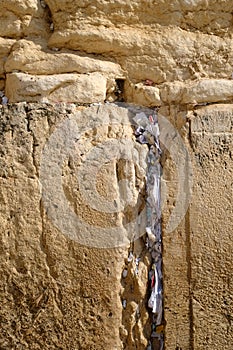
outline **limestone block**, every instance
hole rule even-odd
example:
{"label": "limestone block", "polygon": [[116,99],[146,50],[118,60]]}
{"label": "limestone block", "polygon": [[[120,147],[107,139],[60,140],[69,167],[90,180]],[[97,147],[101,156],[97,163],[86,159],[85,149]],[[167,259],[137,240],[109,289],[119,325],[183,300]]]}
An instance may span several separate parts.
{"label": "limestone block", "polygon": [[[231,117],[233,113],[233,104],[220,104],[213,106],[211,105],[203,107],[202,106],[195,109],[195,114],[197,111],[197,117],[192,121],[191,126],[191,132],[193,135],[193,140],[195,139],[195,135],[197,135],[202,132],[214,134],[223,133],[227,133],[231,132],[232,128],[232,124],[233,122]],[[207,114],[208,118],[204,118]],[[217,118],[217,123],[216,121]]]}
{"label": "limestone block", "polygon": [[[188,213],[186,212],[184,217],[171,232],[167,230],[168,223],[171,217],[171,212],[174,208],[179,205],[177,198],[178,193],[181,191],[188,193],[187,189],[181,186],[181,177],[184,176],[187,184],[188,182],[188,172],[178,173],[179,162],[184,157],[188,135],[188,129],[183,132],[183,147],[177,147],[176,141],[177,137],[176,133],[181,133],[181,126],[176,125],[175,132],[174,128],[167,125],[166,131],[167,135],[167,141],[170,137],[174,142],[172,148],[176,149],[177,155],[176,159],[170,154],[166,148],[169,142],[163,142],[163,150],[162,165],[163,169],[162,178],[162,227],[163,247],[164,299],[164,311],[166,323],[165,334],[165,348],[169,350],[178,349],[190,350],[191,344],[190,339],[191,327],[190,322],[192,315],[190,308],[190,263],[188,242],[187,221]],[[172,121],[175,113],[174,123],[177,117],[177,111],[175,106],[173,111],[170,105],[168,111],[161,109],[161,114],[169,117]],[[184,202],[184,198],[180,201]]]}
{"label": "limestone block", "polygon": [[21,32],[21,21],[14,13],[7,11],[6,11],[3,18],[1,18],[0,31],[1,36],[6,37],[16,37],[20,36]]}
{"label": "limestone block", "polygon": [[208,7],[206,1],[181,1],[174,3],[166,1],[147,1],[146,6],[144,1],[138,0],[127,2],[120,1],[107,3],[100,0],[83,2],[57,1],[48,1],[56,28],[49,40],[49,46],[85,51],[89,53],[104,54],[115,58],[125,70],[133,84],[149,78],[157,84],[170,81],[204,78],[230,78],[232,74],[233,56],[232,49],[232,38],[228,35],[223,35],[231,32],[232,24],[232,13],[233,5],[230,0],[208,1]]}
{"label": "limestone block", "polygon": [[185,84],[186,83],[177,81],[175,82],[161,84],[161,86],[159,86],[161,98],[164,103],[167,104],[177,104],[181,103],[185,87]]}
{"label": "limestone block", "polygon": [[[233,62],[232,39],[230,35],[232,24],[232,4],[231,0],[209,1],[206,7],[206,1],[182,1],[171,4],[166,1],[147,2],[146,7],[143,0],[127,2],[120,1],[107,3],[100,0],[94,2],[86,1],[47,1],[51,11],[51,17],[45,4],[35,1],[3,1],[6,15],[9,11],[14,18],[6,19],[8,25],[3,21],[3,30],[11,30],[8,34],[20,38],[27,37],[27,40],[19,40],[11,54],[6,65],[6,71],[19,70],[26,73],[35,74],[85,73],[100,72],[108,75],[110,79],[127,77],[129,84],[139,84],[146,79],[150,79],[156,84],[171,82],[182,82],[203,79],[231,79]],[[19,27],[14,35],[15,22]],[[126,95],[130,96],[131,92],[126,90]],[[49,50],[47,43],[53,51]],[[153,104],[148,101],[148,106]]]}
{"label": "limestone block", "polygon": [[[78,111],[74,104],[19,104],[0,107],[0,199],[1,203],[0,262],[2,277],[0,292],[2,331],[6,335],[0,339],[0,347],[9,349],[15,347],[52,349],[63,348],[99,349],[145,348],[151,332],[151,325],[146,306],[146,290],[150,258],[146,251],[143,238],[138,239],[131,247],[105,249],[91,248],[74,240],[78,237],[91,237],[90,243],[97,239],[94,231],[86,232],[83,224],[89,224],[102,231],[117,224],[117,232],[125,229],[126,225],[143,206],[147,149],[135,142],[132,127],[132,118],[140,108],[121,108],[111,105],[93,107]],[[184,130],[180,130],[192,159],[194,182],[192,202],[185,218],[173,232],[167,233],[165,226],[175,205],[178,178],[171,158],[164,152],[163,175],[167,188],[167,195],[163,209],[163,240],[164,304],[166,327],[165,345],[168,350],[179,349],[222,349],[231,350],[232,346],[232,253],[231,224],[232,210],[232,105],[216,105],[196,108]],[[72,212],[80,218],[83,226],[82,230],[76,229],[73,238],[59,227],[51,214],[52,210],[41,196],[46,184],[43,180],[50,179],[47,189],[56,188],[59,182],[53,169],[41,167],[41,161],[46,142],[53,136],[54,142],[47,159],[61,166],[61,188]],[[88,155],[107,141],[110,146],[110,155],[124,144],[124,139],[130,139],[139,161],[137,166],[127,161],[112,159],[99,168],[100,157]],[[121,201],[112,203],[132,201],[125,211],[117,213],[99,212],[94,207],[94,197],[89,195],[94,188],[101,198],[99,205],[106,199],[112,201],[120,195]],[[61,134],[55,132],[70,118],[74,117],[75,123]],[[128,255],[132,248],[135,255],[141,257],[137,277],[135,258],[128,262]],[[70,137],[76,141],[71,153],[63,153]],[[85,164],[86,173],[80,178],[80,167]],[[111,141],[120,139],[117,148],[111,147]],[[57,216],[67,228],[70,221]],[[93,170],[92,163],[98,167],[98,177]],[[88,195],[83,197],[83,183]],[[123,189],[127,189],[128,197],[124,195]],[[127,178],[130,185],[124,185]],[[137,203],[139,207],[130,206]],[[65,212],[63,205],[61,214]]]}
{"label": "limestone block", "polygon": [[[71,238],[66,230],[62,231],[52,219],[50,209],[45,205],[45,184],[41,179],[46,177],[42,154],[48,141],[54,137],[54,147],[50,147],[49,159],[61,166],[60,180],[65,197],[63,205],[67,202],[71,211],[80,221],[83,228],[88,224],[92,241],[98,242],[98,234],[105,229],[123,230],[127,231],[127,221],[134,220],[141,208],[145,183],[145,160],[147,149],[135,141],[131,125],[134,114],[131,110],[111,105],[89,108],[79,111],[72,104],[32,104],[21,103],[0,108],[0,183],[1,219],[0,246],[0,266],[1,270],[0,301],[1,332],[0,347],[8,349],[20,348],[52,350],[59,349],[90,349],[94,350],[132,348],[145,348],[151,332],[146,305],[142,299],[146,293],[146,283],[148,274],[149,258],[145,253],[144,241],[135,240],[135,250],[128,244],[104,249],[79,243],[78,237],[82,237],[83,231],[76,228],[75,233],[76,240]],[[120,183],[129,181],[135,202],[129,212],[122,210],[111,213],[93,209],[93,197],[85,197],[85,193],[81,192],[79,179],[81,166],[88,161],[88,155],[99,148],[111,151],[109,160],[102,168],[98,166],[98,159],[92,158],[99,175],[91,179],[90,185],[96,180],[97,195],[114,205],[114,200],[120,198],[127,204],[120,194]],[[118,149],[110,146],[113,140],[121,147],[127,139],[133,147],[138,162],[132,166],[111,156]],[[64,138],[58,138],[57,130],[66,131],[67,119],[74,120],[78,132],[74,135],[71,130]],[[138,266],[138,278],[135,274],[135,257],[128,263],[128,255],[131,250],[142,258]],[[75,146],[61,162],[64,152],[63,145],[69,144],[69,140],[73,140]],[[124,269],[128,269],[128,276],[122,281],[122,273]],[[50,168],[47,178],[54,174],[54,169]],[[59,181],[54,181],[50,186],[55,188]],[[125,310],[122,306],[123,299],[127,300]],[[127,149],[122,148],[122,157]],[[113,197],[108,197],[108,188]]]}
{"label": "limestone block", "polygon": [[[176,205],[175,200],[178,180],[175,165],[169,155],[164,156],[163,171],[163,179],[166,184],[166,198],[163,209],[163,248],[165,311],[166,327],[166,349],[206,349],[211,350],[215,348],[230,350],[233,344],[231,319],[233,311],[232,286],[232,241],[231,237],[232,225],[231,221],[232,213],[232,119],[233,108],[232,104],[213,104],[205,107],[198,106],[189,116],[189,123],[179,131],[183,136],[185,145],[192,159],[193,177],[194,184],[189,208],[184,219],[173,232],[167,233],[165,228],[172,207]],[[169,107],[170,119],[177,110],[176,105],[173,109]]]}
{"label": "limestone block", "polygon": [[185,31],[175,27],[166,27],[161,29],[161,27],[155,27],[148,30],[140,28],[133,28],[124,25],[122,28],[94,27],[83,27],[76,30],[72,29],[67,30],[55,31],[49,41],[49,45],[53,47],[64,47],[75,50],[81,50],[91,53],[110,55],[116,59],[127,72],[132,81],[138,82],[146,79],[150,79],[157,83],[176,80],[183,81],[189,79],[196,79],[208,76],[212,78],[216,77],[221,78],[230,78],[232,74],[233,53],[231,49],[233,41],[229,38],[223,38],[216,36]]}
{"label": "limestone block", "polygon": [[193,310],[193,333],[194,349],[205,349],[210,350],[214,348],[230,350],[233,343],[232,320],[233,316],[232,279],[233,270],[232,265],[232,198],[233,194],[232,187],[232,153],[233,149],[232,130],[233,110],[232,105],[213,105],[196,109],[191,121],[191,140],[194,169],[194,190],[190,213],[191,257],[191,282]]}
{"label": "limestone block", "polygon": [[1,3],[1,11],[2,11],[0,27],[0,35],[6,37],[19,37],[23,34],[25,27],[28,27],[32,19],[32,17],[38,9],[38,0],[22,0],[24,1],[16,0],[17,1],[9,0],[2,0]]}
{"label": "limestone block", "polygon": [[183,82],[177,82],[161,84],[160,89],[161,97],[164,103],[173,104],[173,103],[184,104],[195,104],[208,103],[228,101],[232,99],[233,95],[233,80],[219,79],[201,79],[199,80]]}
{"label": "limestone block", "polygon": [[152,107],[161,105],[161,101],[160,97],[159,88],[157,87],[151,86],[147,86],[143,83],[139,83],[134,86],[131,85],[129,86],[126,85],[125,90],[125,96],[128,102],[132,102],[138,105]]}
{"label": "limestone block", "polygon": [[[193,199],[185,217],[172,233],[166,233],[166,225],[175,206],[178,180],[174,163],[165,149],[163,155],[163,180],[168,189],[163,209],[163,247],[165,346],[166,350],[231,350],[233,342],[232,253],[232,132],[233,106],[228,102],[233,100],[233,38],[233,0],[227,0],[118,0],[114,1],[96,0],[1,0],[0,43],[0,91],[6,86],[5,94],[11,102],[32,101],[38,104],[19,103],[15,105],[0,106],[0,266],[2,276],[0,288],[1,349],[79,349],[98,350],[145,349],[151,333],[151,321],[147,311],[147,286],[150,258],[142,237],[130,247],[104,249],[87,247],[64,234],[52,221],[42,199],[41,174],[41,157],[46,141],[68,116],[78,116],[76,121],[88,131],[79,140],[79,131],[75,129],[80,148],[75,158],[69,155],[62,169],[62,190],[72,212],[80,216],[83,226],[75,233],[92,241],[97,238],[84,228],[84,223],[97,226],[103,231],[112,225],[125,231],[126,224],[138,214],[134,205],[138,198],[141,208],[145,203],[145,149],[136,143],[132,133],[132,110],[119,108],[111,105],[87,108],[59,102],[74,102],[86,104],[116,99],[116,90],[120,99],[148,107],[161,106],[160,112],[168,117],[179,130],[191,155],[194,172]],[[113,161],[103,165],[96,177],[93,168],[82,177],[81,186],[77,178],[77,172],[94,146],[121,137],[132,140],[143,167],[136,167],[125,161]],[[130,200],[126,210],[115,213],[99,213],[87,199],[92,198],[93,184],[101,198],[98,205],[109,199],[120,199],[114,205]],[[129,262],[127,258],[132,249],[135,256],[140,256],[139,271],[135,278],[135,257]],[[80,193],[87,178],[91,185],[85,188],[89,195],[83,199]],[[55,146],[50,158],[62,156],[63,150],[57,153]],[[92,157],[91,162],[98,166],[101,157]],[[152,86],[144,85],[147,78],[153,82]],[[61,142],[72,134],[71,127]],[[102,128],[94,128],[97,119]],[[65,219],[64,224],[68,227],[70,221]],[[110,151],[116,150],[111,143]],[[204,107],[200,104],[213,104]]]}
{"label": "limestone block", "polygon": [[215,79],[202,79],[202,80],[195,82],[189,84],[185,89],[184,93],[182,97],[182,103],[209,103],[225,101],[233,99],[233,80]]}
{"label": "limestone block", "polygon": [[[185,219],[179,226],[179,227],[171,233],[166,233],[165,224],[163,227],[163,239],[164,249],[163,253],[164,283],[164,297],[166,328],[165,330],[166,338],[165,344],[167,349],[171,350],[173,349],[180,348],[186,350],[190,349],[190,320],[192,317],[189,307],[190,290],[189,283],[190,283],[188,274],[189,270],[187,251],[187,239],[185,227]],[[168,210],[164,210],[163,218],[164,222],[167,222],[170,214]],[[166,172],[173,171],[170,161],[165,167]],[[167,208],[172,207],[172,196],[169,197]]]}
{"label": "limestone block", "polygon": [[232,14],[233,6],[231,0],[219,0],[221,1],[210,0],[207,2],[204,0],[195,0],[189,1],[185,0],[174,2],[170,2],[165,0],[147,1],[146,4],[144,0],[125,1],[119,0],[112,2],[107,2],[102,0],[88,1],[77,1],[73,2],[69,0],[47,0],[56,25],[56,29],[71,29],[72,26],[80,29],[83,25],[91,25],[95,26],[102,25],[108,27],[125,24],[133,26],[144,26],[150,28],[157,24],[165,26],[168,25],[174,25],[189,30],[193,30],[205,32],[210,31],[214,33],[224,33],[229,32],[232,25]]}
{"label": "limestone block", "polygon": [[4,66],[8,56],[12,47],[15,42],[16,41],[12,39],[8,39],[0,38],[0,76],[2,76],[5,71]]}
{"label": "limestone block", "polygon": [[11,10],[12,12],[22,14],[31,14],[35,13],[38,8],[38,1],[36,0],[2,0],[1,2],[1,6],[5,9]]}
{"label": "limestone block", "polygon": [[41,101],[45,102],[49,101],[54,102],[71,102],[86,103],[103,102],[106,97],[106,78],[98,73],[82,74],[63,74],[46,76],[46,75],[35,76],[22,73],[13,73],[7,74],[6,85],[6,95],[10,102],[18,102],[22,101],[37,102]]}
{"label": "limestone block", "polygon": [[124,75],[120,65],[107,60],[89,57],[77,54],[74,52],[67,52],[61,51],[57,53],[46,49],[46,43],[40,43],[24,40],[20,40],[13,46],[12,51],[5,65],[6,73],[12,72],[12,70],[17,70],[29,73],[30,74],[46,74],[77,73],[85,73],[100,72],[107,75],[109,79],[110,77],[118,78],[124,78]]}

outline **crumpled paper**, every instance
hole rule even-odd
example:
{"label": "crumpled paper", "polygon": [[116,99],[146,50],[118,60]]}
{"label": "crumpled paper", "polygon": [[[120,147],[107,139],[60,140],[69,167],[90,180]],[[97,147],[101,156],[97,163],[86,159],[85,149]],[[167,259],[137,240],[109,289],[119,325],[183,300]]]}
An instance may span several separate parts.
{"label": "crumpled paper", "polygon": [[135,133],[137,141],[143,144],[147,144],[149,149],[147,161],[148,166],[147,173],[147,225],[146,229],[147,235],[147,240],[146,245],[151,254],[152,260],[152,267],[149,273],[150,297],[148,303],[148,307],[152,309],[153,318],[151,338],[157,338],[160,345],[160,350],[162,350],[164,346],[163,332],[160,331],[163,329],[163,298],[162,253],[161,248],[162,244],[161,225],[161,201],[160,194],[162,169],[160,164],[161,150],[159,140],[159,131],[158,118],[156,112],[149,116],[142,112],[137,114],[134,119],[137,125]]}

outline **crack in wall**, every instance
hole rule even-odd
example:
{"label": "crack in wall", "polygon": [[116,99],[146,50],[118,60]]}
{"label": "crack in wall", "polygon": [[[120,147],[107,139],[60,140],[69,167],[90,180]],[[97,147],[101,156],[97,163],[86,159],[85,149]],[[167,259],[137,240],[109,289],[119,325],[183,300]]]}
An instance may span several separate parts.
{"label": "crack in wall", "polygon": [[149,287],[150,297],[148,301],[148,307],[153,310],[150,312],[151,322],[151,334],[147,349],[148,350],[162,350],[164,347],[164,333],[163,306],[163,283],[162,260],[162,243],[161,220],[161,201],[160,197],[161,187],[161,164],[160,160],[162,151],[161,151],[159,139],[159,134],[158,117],[155,110],[148,118],[144,113],[138,113],[134,119],[138,126],[136,131],[137,139],[140,143],[148,145],[149,149],[147,161],[148,166],[147,173],[147,225],[146,229],[147,235],[147,239],[146,246],[151,255],[152,264],[149,273]]}
{"label": "crack in wall", "polygon": [[193,309],[193,305],[192,284],[192,279],[191,258],[191,235],[190,220],[190,216],[189,209],[186,214],[185,221],[186,241],[186,251],[187,271],[187,277],[189,285],[189,313],[190,341],[190,350],[194,350],[194,330]]}

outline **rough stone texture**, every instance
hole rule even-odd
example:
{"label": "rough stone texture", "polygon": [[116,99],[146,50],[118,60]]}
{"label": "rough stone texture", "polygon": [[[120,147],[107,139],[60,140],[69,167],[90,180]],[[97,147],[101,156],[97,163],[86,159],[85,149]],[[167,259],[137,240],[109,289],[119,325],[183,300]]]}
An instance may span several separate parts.
{"label": "rough stone texture", "polygon": [[140,83],[133,85],[134,84],[129,85],[125,91],[125,95],[128,102],[132,102],[142,106],[147,106],[152,107],[157,106],[161,106],[162,102],[160,96],[160,92],[159,88],[152,86],[146,86],[142,83]]}
{"label": "rough stone texture", "polygon": [[217,79],[199,79],[186,84],[181,82],[171,83],[166,83],[162,85],[161,92],[161,98],[165,103],[170,104],[176,104],[174,103],[183,104],[191,104],[195,105],[203,103],[209,103],[218,102],[231,101],[233,97],[233,80]]}
{"label": "rough stone texture", "polygon": [[[177,349],[187,350],[192,349],[191,332],[192,312],[190,309],[191,290],[190,285],[190,250],[189,235],[187,230],[188,224],[188,212],[178,226],[171,232],[167,230],[167,225],[171,216],[171,212],[178,203],[176,199],[178,190],[178,186],[180,179],[178,175],[177,166],[183,154],[177,153],[178,162],[174,162],[174,160],[166,149],[166,145],[163,145],[163,151],[162,164],[163,168],[162,185],[162,216],[163,248],[163,262],[164,284],[164,313],[166,325],[165,332],[165,343],[166,349],[172,350]],[[174,138],[173,126],[183,136],[184,144],[189,149],[189,128],[187,124],[187,111],[180,111],[178,106],[168,108],[161,108],[162,115],[166,115],[170,120],[171,124],[170,130],[167,131],[170,137]]]}
{"label": "rough stone texture", "polygon": [[4,37],[15,38],[19,39],[24,36],[30,36],[35,38],[37,36],[47,36],[48,27],[47,23],[48,21],[48,17],[45,11],[41,5],[41,2],[36,0],[1,0],[1,10],[2,12],[0,28],[0,35]]}
{"label": "rough stone texture", "polygon": [[[135,260],[128,262],[128,248],[105,250],[85,247],[63,235],[49,220],[41,203],[41,189],[38,180],[41,151],[49,136],[66,117],[84,109],[80,104],[108,101],[123,101],[149,107],[160,107],[159,113],[167,117],[179,131],[192,158],[194,181],[192,203],[181,223],[172,233],[166,233],[166,225],[176,204],[177,180],[176,166],[166,150],[163,156],[163,182],[167,191],[163,209],[164,292],[165,338],[166,350],[232,349],[232,253],[231,249],[232,147],[233,55],[232,20],[233,0],[195,0],[159,1],[129,0],[125,1],[17,0],[2,0],[1,4],[0,43],[0,88],[12,102],[57,102],[52,105],[46,103],[35,105],[26,103],[1,107],[1,167],[0,206],[1,224],[1,316],[0,349],[145,349],[150,335],[150,318],[146,309],[147,291],[147,274],[150,262],[142,237],[129,248],[137,256],[141,256],[139,275],[135,276]],[[113,163],[102,167],[97,186],[98,192],[105,198],[113,198],[118,193],[124,196],[125,186],[117,188],[118,181],[128,177],[132,186],[126,192],[129,196],[139,190],[134,181],[143,187],[143,174],[126,162],[118,163],[118,179]],[[96,214],[92,210],[85,216],[86,207],[80,199],[74,174],[76,169],[70,160],[64,167],[64,186],[67,198],[84,219],[90,222]],[[96,133],[89,133],[82,139],[85,151],[107,135]],[[107,117],[97,106],[92,115],[82,112],[83,123],[88,123],[97,114],[97,119]],[[107,222],[121,223],[122,217],[105,217],[98,217],[102,225]],[[121,134],[132,137],[132,129],[112,131],[115,138]],[[130,206],[124,214],[129,218],[134,215]],[[122,300],[127,300],[126,308],[122,309]],[[127,277],[123,278],[122,271],[127,268]],[[114,118],[115,107],[108,113]],[[77,103],[64,105],[61,101]]]}
{"label": "rough stone texture", "polygon": [[[88,154],[91,149],[108,138],[133,138],[131,124],[133,114],[127,110],[112,105],[92,108],[77,107],[73,104],[21,104],[1,107],[1,260],[2,280],[0,293],[1,303],[1,322],[0,343],[2,349],[68,349],[101,349],[105,347],[112,349],[145,349],[150,335],[150,319],[147,309],[147,276],[150,260],[143,237],[124,247],[108,249],[92,248],[78,243],[79,230],[74,240],[55,227],[48,210],[41,198],[41,153],[48,138],[67,117],[76,115],[78,123],[92,129],[79,138],[80,152]],[[212,349],[217,343],[218,349],[231,349],[233,343],[231,326],[233,312],[231,279],[232,273],[231,231],[232,199],[232,104],[197,107],[193,113],[188,113],[188,122],[183,118],[187,113],[170,111],[170,119],[184,137],[184,141],[193,159],[194,181],[192,204],[180,225],[171,233],[166,233],[166,225],[176,202],[177,180],[176,167],[165,151],[163,158],[163,180],[167,187],[166,199],[163,206],[164,313],[166,324],[166,349]],[[83,160],[83,155],[76,154],[63,163],[63,186],[67,199],[74,211],[85,222],[102,227],[123,223],[132,217],[132,209],[117,217],[104,213],[99,214],[84,202],[75,175]],[[97,190],[103,197],[111,200],[124,194],[117,183],[127,177],[130,185],[127,191],[136,198],[145,185],[145,168],[135,170],[125,162],[114,160],[101,168],[97,180]],[[141,258],[138,275],[134,274],[136,270],[135,258],[129,262],[128,255],[130,251]],[[143,159],[145,163],[145,147],[134,144]],[[100,122],[101,128],[93,129],[96,120]],[[126,299],[126,308],[121,306]],[[127,277],[122,273],[127,269]]]}
{"label": "rough stone texture", "polygon": [[2,90],[4,89],[5,81],[5,71],[4,66],[11,49],[12,46],[15,42],[15,40],[10,39],[6,39],[0,38],[0,90]]}
{"label": "rough stone texture", "polygon": [[192,159],[193,175],[193,192],[190,206],[185,217],[177,229],[170,233],[166,233],[166,225],[175,202],[177,187],[177,177],[176,168],[170,157],[165,155],[163,181],[166,181],[167,195],[163,210],[163,242],[164,282],[165,296],[164,305],[165,309],[167,349],[231,349],[233,345],[232,328],[233,303],[232,294],[232,245],[231,241],[232,191],[232,130],[233,110],[231,104],[219,104],[202,107],[196,107],[193,112],[188,113],[188,122],[182,126],[176,123],[178,115],[176,114],[174,120],[174,110],[170,112],[171,121],[179,128]]}
{"label": "rough stone texture", "polygon": [[37,2],[36,0],[26,0],[22,1],[18,0],[14,1],[10,0],[2,0],[1,5],[3,16],[1,22],[0,31],[0,35],[4,37],[20,37],[24,32],[26,27],[28,27],[33,16],[38,9]]}
{"label": "rough stone texture", "polygon": [[57,53],[48,49],[48,48],[39,41],[38,43],[27,40],[19,40],[13,47],[10,55],[5,65],[6,72],[9,73],[13,70],[23,71],[30,74],[40,75],[43,74],[48,74],[75,73],[87,73],[98,72],[105,73],[109,78],[115,76],[120,79],[124,77],[121,67],[113,62],[102,59],[88,57],[72,52],[61,52]]}
{"label": "rough stone texture", "polygon": [[62,74],[50,76],[44,75],[37,76],[21,73],[13,73],[7,75],[6,94],[11,102],[19,102],[24,99],[31,102],[67,102],[65,101],[83,103],[104,102],[106,97],[107,85],[106,79],[100,73],[80,74]]}
{"label": "rough stone texture", "polygon": [[[62,232],[53,225],[49,211],[41,197],[41,179],[45,174],[41,174],[41,152],[48,138],[68,115],[73,116],[79,125],[87,125],[90,131],[80,138],[79,147],[73,155],[68,155],[63,167],[63,186],[66,197],[76,215],[93,227],[118,227],[119,232],[126,222],[131,220],[132,209],[128,208],[125,213],[119,212],[118,216],[91,209],[92,202],[85,203],[86,198],[82,198],[75,175],[82,162],[83,155],[105,141],[121,140],[129,139],[141,157],[141,163],[134,164],[137,169],[114,159],[100,170],[96,180],[98,189],[103,196],[110,186],[115,189],[112,198],[122,197],[120,190],[120,180],[129,177],[130,193],[134,195],[134,201],[128,202],[133,206],[135,215],[135,200],[140,212],[145,185],[145,147],[134,142],[131,124],[133,115],[124,108],[107,106],[98,114],[96,106],[80,113],[75,105],[66,106],[58,105],[21,104],[1,108],[1,262],[1,322],[0,343],[2,349],[104,349],[121,349],[125,346],[129,348],[145,348],[150,334],[150,322],[146,307],[147,271],[151,260],[145,248],[145,243],[141,237],[132,245],[127,244],[121,248],[102,249],[86,246],[78,243],[81,232],[76,232],[75,240],[70,239],[66,231]],[[135,259],[128,263],[129,250],[141,258],[138,275],[135,274]],[[125,268],[129,272],[124,279],[122,273]],[[122,300],[127,300],[126,309],[122,307]],[[102,126],[104,117],[107,127]],[[95,128],[98,120],[99,131]]]}
{"label": "rough stone texture", "polygon": [[[232,26],[231,18],[232,2],[229,0],[221,0],[217,2],[213,0],[208,1],[204,0],[195,0],[191,1],[183,0],[171,3],[167,1],[150,1],[146,2],[141,0],[136,0],[132,2],[119,0],[113,2],[109,2],[102,0],[96,0],[94,4],[92,1],[77,1],[74,3],[70,0],[48,0],[47,2],[53,15],[58,30],[61,25],[68,31],[73,27],[79,29],[82,23],[99,26],[102,22],[107,28],[115,25],[119,26],[123,24],[129,25],[134,25],[139,27],[150,26],[154,24],[167,25],[175,25],[179,26],[183,29],[192,30],[196,30],[226,34]],[[79,21],[75,21],[78,17]]]}
{"label": "rough stone texture", "polygon": [[191,120],[191,140],[195,178],[194,189],[194,195],[190,210],[191,265],[191,282],[193,317],[193,340],[195,349],[232,349],[233,343],[233,331],[232,324],[233,316],[232,269],[232,239],[231,235],[232,229],[232,203],[233,189],[232,185],[233,119],[233,105],[218,105],[214,108],[204,107],[196,110]]}
{"label": "rough stone texture", "polygon": [[[16,39],[17,43],[12,47],[11,52],[3,53],[5,63],[2,73],[9,74],[18,71],[35,75],[49,75],[65,73],[90,73],[95,72],[104,73],[115,82],[115,89],[111,88],[114,93],[105,99],[111,101],[123,98],[127,101],[150,106],[166,105],[174,102],[178,95],[178,102],[182,104],[212,102],[221,102],[232,98],[231,88],[233,58],[232,53],[232,16],[233,6],[231,0],[176,1],[172,3],[167,1],[146,1],[141,0],[112,2],[100,0],[92,1],[39,1],[29,0],[15,1],[5,0],[2,5],[3,19],[1,23],[0,34],[5,40]],[[152,80],[155,90],[142,87],[146,79]],[[118,91],[116,79],[125,79],[125,86]],[[21,96],[22,100],[30,100],[28,96]],[[199,98],[203,92],[206,98]],[[212,84],[218,85],[215,89]]]}

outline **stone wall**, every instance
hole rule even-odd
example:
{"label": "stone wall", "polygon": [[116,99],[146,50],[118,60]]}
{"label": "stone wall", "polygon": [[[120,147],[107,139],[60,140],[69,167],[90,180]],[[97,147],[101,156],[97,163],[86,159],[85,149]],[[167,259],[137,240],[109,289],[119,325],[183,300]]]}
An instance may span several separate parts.
{"label": "stone wall", "polygon": [[[26,0],[17,1],[3,0],[2,5],[3,18],[0,28],[1,43],[0,58],[0,68],[1,88],[5,88],[6,94],[11,102],[27,101],[34,102],[42,101],[63,102],[88,102],[112,101],[120,97],[136,104],[150,106],[208,103],[228,101],[232,99],[232,17],[233,5],[231,0],[198,0],[189,1],[183,0],[171,2],[165,1],[120,1],[106,1],[102,0],[90,1],[48,1]],[[145,80],[151,82],[146,85]]]}
{"label": "stone wall", "polygon": [[[171,123],[163,147],[163,246],[165,350],[233,349],[232,245],[231,240],[232,193],[233,47],[233,4],[231,0],[128,1],[3,0],[1,4],[0,43],[0,86],[2,100],[0,129],[1,231],[1,311],[0,349],[146,349],[151,335],[151,315],[147,308],[148,292],[147,285],[150,255],[145,248],[145,237],[136,231],[140,238],[129,237],[129,223],[135,221],[145,204],[146,148],[135,141],[132,124],[136,112],[154,108]],[[68,117],[75,120],[79,128],[87,128],[82,135],[78,135],[75,157],[64,158],[61,174],[65,197],[75,215],[81,218],[82,226],[77,227],[78,236],[67,226],[64,231],[57,223],[42,198],[43,157],[44,147]],[[99,197],[113,203],[116,198],[127,209],[100,213],[82,198],[80,185],[76,176],[86,154],[103,142],[113,142],[112,151],[126,147],[125,140],[129,140],[139,158],[132,161],[111,159],[93,175]],[[176,159],[166,150],[170,132],[173,127],[178,131],[190,156],[193,172],[192,196],[186,213],[171,232],[167,229],[169,219],[179,203],[178,197],[180,178]],[[105,233],[114,228],[122,234],[115,246],[105,239],[102,246],[93,244],[85,223]],[[121,101],[141,107],[118,106],[104,103]],[[59,140],[60,147],[70,137],[69,133]],[[70,220],[59,220],[62,225]],[[94,102],[102,105],[90,107]],[[140,258],[139,267],[135,258]]]}

